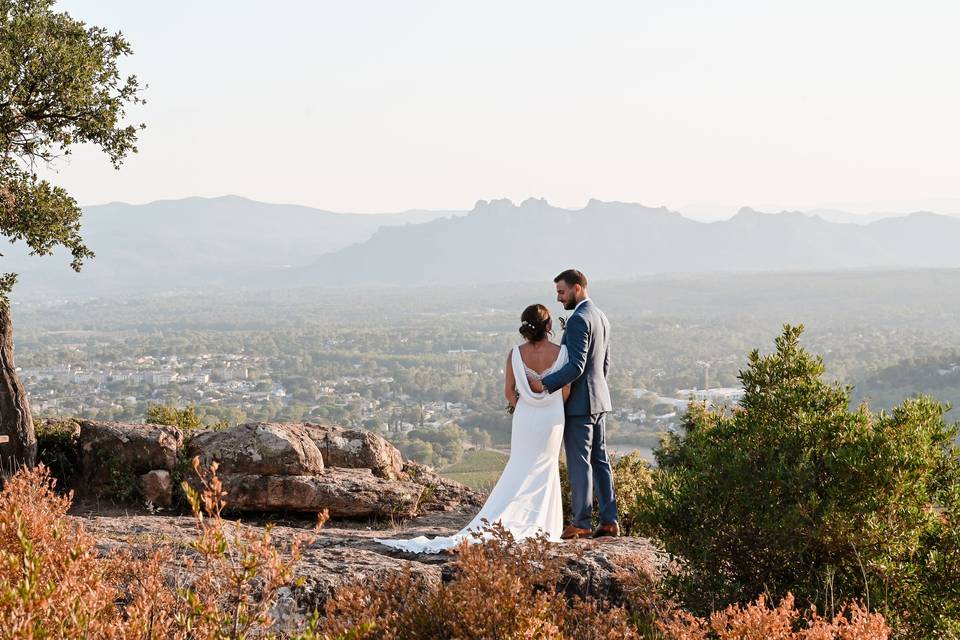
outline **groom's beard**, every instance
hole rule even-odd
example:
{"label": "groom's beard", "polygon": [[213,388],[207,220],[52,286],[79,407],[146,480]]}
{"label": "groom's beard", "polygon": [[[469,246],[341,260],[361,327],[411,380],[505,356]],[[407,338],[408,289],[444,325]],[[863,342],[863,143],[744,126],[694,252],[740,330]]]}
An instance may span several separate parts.
{"label": "groom's beard", "polygon": [[573,310],[576,308],[577,304],[576,300],[571,301],[567,302],[564,305],[564,309],[570,311],[568,310]]}

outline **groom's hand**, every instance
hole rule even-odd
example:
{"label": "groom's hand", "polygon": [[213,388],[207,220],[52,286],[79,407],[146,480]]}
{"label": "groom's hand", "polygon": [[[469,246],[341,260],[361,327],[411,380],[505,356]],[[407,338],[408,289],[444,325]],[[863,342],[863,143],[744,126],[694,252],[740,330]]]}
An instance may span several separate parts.
{"label": "groom's hand", "polygon": [[540,379],[528,377],[529,386],[534,393],[539,393],[544,391],[545,389]]}

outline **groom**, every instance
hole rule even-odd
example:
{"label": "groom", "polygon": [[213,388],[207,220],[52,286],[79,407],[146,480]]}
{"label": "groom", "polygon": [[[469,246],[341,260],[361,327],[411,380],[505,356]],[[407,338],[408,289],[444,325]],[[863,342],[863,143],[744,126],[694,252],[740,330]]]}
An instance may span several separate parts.
{"label": "groom", "polygon": [[530,379],[531,389],[536,392],[546,390],[552,393],[570,383],[571,391],[565,406],[564,442],[572,495],[573,522],[564,529],[561,539],[574,539],[591,535],[593,495],[595,489],[600,507],[600,525],[592,533],[593,537],[620,536],[612,470],[605,447],[605,414],[612,409],[606,378],[609,367],[609,323],[606,317],[588,297],[586,276],[578,270],[570,269],[559,274],[555,279],[557,299],[566,309],[573,311],[566,324],[563,341],[567,348],[568,364],[540,380]]}

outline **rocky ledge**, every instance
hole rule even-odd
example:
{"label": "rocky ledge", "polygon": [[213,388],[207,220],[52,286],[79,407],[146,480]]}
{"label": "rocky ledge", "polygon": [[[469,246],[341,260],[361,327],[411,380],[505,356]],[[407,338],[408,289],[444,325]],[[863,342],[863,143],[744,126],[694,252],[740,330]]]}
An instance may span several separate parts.
{"label": "rocky ledge", "polygon": [[[80,496],[72,512],[96,538],[101,551],[149,549],[165,544],[190,554],[188,543],[198,534],[194,518],[173,508],[157,508],[172,503],[176,484],[182,478],[198,486],[189,461],[197,457],[205,467],[216,461],[229,508],[244,515],[244,523],[227,523],[229,527],[261,528],[273,524],[272,538],[281,549],[300,539],[303,553],[296,566],[297,587],[287,591],[275,616],[289,626],[323,605],[339,588],[365,581],[375,586],[396,571],[407,571],[432,585],[450,577],[455,555],[413,555],[381,545],[374,538],[450,535],[469,522],[482,503],[482,496],[460,484],[441,477],[428,467],[404,459],[392,445],[376,434],[329,425],[253,423],[186,436],[174,427],[88,421],[80,423],[77,442],[80,471],[73,483]],[[625,576],[662,571],[668,559],[647,540],[638,537],[557,543],[550,548],[565,564],[560,586],[569,593],[617,602]],[[139,506],[121,505],[103,500],[104,492],[125,478],[137,486]],[[325,511],[332,520],[318,531],[313,515]],[[169,570],[184,571],[182,563]]]}
{"label": "rocky ledge", "polygon": [[[300,586],[287,592],[276,615],[285,626],[295,625],[313,610],[319,608],[339,589],[365,581],[376,586],[394,572],[409,572],[430,584],[438,584],[449,576],[457,557],[447,554],[408,554],[379,544],[374,538],[451,535],[469,521],[475,511],[462,507],[452,511],[427,514],[395,527],[383,522],[359,523],[333,523],[318,531],[312,529],[312,521],[272,519],[230,525],[256,529],[268,521],[273,522],[272,538],[281,548],[296,539],[303,539],[302,555],[294,570]],[[648,539],[624,537],[565,542],[553,545],[553,552],[564,559],[565,568],[561,580],[561,587],[571,595],[590,596],[609,602],[618,602],[622,596],[621,585],[629,583],[628,576],[638,572],[659,573],[667,566],[667,558]],[[101,550],[150,548],[158,544],[168,544],[184,550],[197,533],[193,517],[183,516],[77,513],[85,528],[97,538]]]}

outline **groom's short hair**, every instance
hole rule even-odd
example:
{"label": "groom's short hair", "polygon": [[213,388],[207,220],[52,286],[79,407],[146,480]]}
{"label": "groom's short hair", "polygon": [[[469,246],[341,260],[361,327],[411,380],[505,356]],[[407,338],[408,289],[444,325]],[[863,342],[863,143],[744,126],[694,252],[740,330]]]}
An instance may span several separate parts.
{"label": "groom's short hair", "polygon": [[568,269],[558,274],[554,279],[554,284],[563,281],[570,287],[579,284],[582,288],[586,289],[588,285],[587,277],[580,271],[576,269]]}

